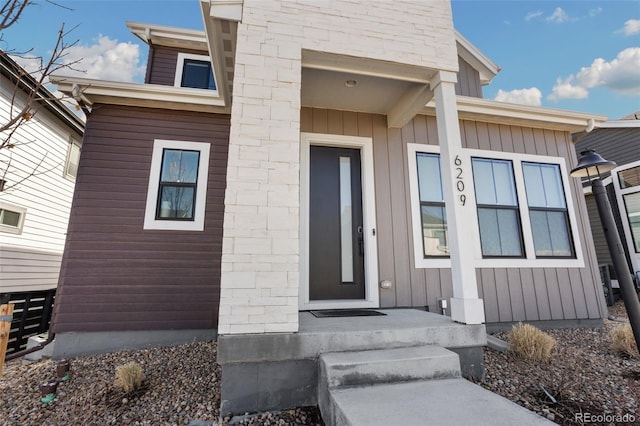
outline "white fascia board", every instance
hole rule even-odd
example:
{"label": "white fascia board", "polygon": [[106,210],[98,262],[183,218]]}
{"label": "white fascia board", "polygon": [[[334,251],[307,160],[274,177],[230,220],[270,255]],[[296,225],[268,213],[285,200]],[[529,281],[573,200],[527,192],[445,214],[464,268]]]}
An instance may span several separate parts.
{"label": "white fascia board", "polygon": [[203,14],[203,17],[208,16],[218,19],[240,22],[242,18],[243,0],[201,0],[201,6],[203,10],[207,7],[207,15]]}
{"label": "white fascia board", "polygon": [[52,84],[57,84],[58,90],[72,97],[73,86],[79,86],[84,97],[92,103],[100,103],[121,105],[154,107],[192,111],[198,111],[228,113],[229,109],[217,91],[160,85],[117,82],[53,75],[49,77]]}
{"label": "white fascia board", "polygon": [[501,68],[487,57],[483,53],[456,30],[455,31],[457,50],[458,55],[471,65],[475,69],[479,72],[482,84],[485,85],[489,84],[494,77],[500,72]]}
{"label": "white fascia board", "polygon": [[207,42],[204,31],[157,25],[128,21],[125,23],[132,33],[146,43],[150,45],[158,45],[203,50],[207,51]]}
{"label": "white fascia board", "polygon": [[[516,125],[528,127],[574,132],[583,130],[588,126],[590,118],[594,120],[597,127],[606,120],[607,116],[533,106],[510,103],[465,96],[457,96],[457,103],[459,118],[463,119],[476,120],[501,124]],[[435,102],[431,101],[426,106],[424,112],[429,115],[435,115]]]}
{"label": "white fascia board", "polygon": [[601,128],[640,128],[640,120],[613,120],[602,123],[597,127]]}
{"label": "white fascia board", "polygon": [[228,83],[227,72],[225,68],[225,60],[223,50],[221,43],[222,38],[220,35],[221,29],[219,20],[210,15],[212,11],[208,0],[204,0],[200,2],[207,43],[207,50],[210,56],[215,78],[216,86],[220,96],[226,104],[230,104],[231,95],[228,89]]}

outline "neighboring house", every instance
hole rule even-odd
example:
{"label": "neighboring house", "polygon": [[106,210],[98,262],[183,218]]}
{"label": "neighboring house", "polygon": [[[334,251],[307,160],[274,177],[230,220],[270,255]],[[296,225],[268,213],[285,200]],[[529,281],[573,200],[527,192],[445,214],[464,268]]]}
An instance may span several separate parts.
{"label": "neighboring house", "polygon": [[[621,119],[607,121],[580,139],[576,144],[576,153],[589,149],[593,149],[607,159],[616,162],[618,167],[602,176],[603,182],[607,191],[622,242],[630,272],[635,276],[636,285],[640,285],[640,110]],[[602,265],[612,265],[611,255],[607,246],[594,197],[591,191],[591,187],[587,186],[584,190],[598,262]],[[615,272],[611,266],[610,273],[615,278]]]}
{"label": "neighboring house", "polygon": [[[27,292],[55,289],[57,285],[81,147],[84,124],[82,120],[46,89],[42,87],[37,90],[31,111],[31,118],[20,125],[10,140],[14,147],[0,149],[0,294]],[[0,123],[5,124],[27,104],[29,94],[36,85],[36,81],[4,52],[0,51]],[[3,141],[8,133],[0,134]]]}
{"label": "neighboring house", "polygon": [[[223,366],[223,399],[235,398],[231,380],[252,376],[255,401],[260,388],[277,392],[289,376],[277,368],[314,377],[313,360],[284,360],[261,371],[260,363],[269,362],[266,348],[283,356],[301,349],[293,343],[304,311],[343,308],[417,308],[439,313],[439,298],[450,300],[451,319],[471,326],[485,323],[506,326],[521,320],[541,324],[599,325],[606,314],[581,184],[568,176],[577,161],[570,134],[607,120],[602,116],[483,100],[482,89],[500,69],[453,29],[450,3],[413,1],[357,3],[339,0],[318,4],[309,1],[201,0],[205,32],[133,23],[127,26],[150,46],[145,84],[120,83],[60,76],[53,79],[61,91],[74,95],[89,112],[53,321],[57,356],[216,337]],[[473,352],[474,362],[481,366],[481,352]],[[253,362],[239,359],[260,352]]]}

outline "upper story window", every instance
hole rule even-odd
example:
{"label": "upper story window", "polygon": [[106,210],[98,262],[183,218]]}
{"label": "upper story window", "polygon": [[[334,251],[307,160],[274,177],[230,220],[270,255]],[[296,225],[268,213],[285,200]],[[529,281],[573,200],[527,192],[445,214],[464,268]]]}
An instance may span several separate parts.
{"label": "upper story window", "polygon": [[80,142],[76,141],[75,139],[71,138],[69,144],[66,161],[64,172],[64,176],[73,180],[75,180],[77,174],[79,163],[80,158],[81,146]]}
{"label": "upper story window", "polygon": [[155,140],[153,150],[144,221],[144,229],[180,230],[191,231],[204,231],[204,223],[210,144],[206,143],[179,141]]}
{"label": "upper story window", "polygon": [[0,201],[0,232],[6,232],[16,234],[21,234],[23,228],[26,212],[25,208],[13,205]]}
{"label": "upper story window", "polygon": [[216,85],[210,58],[205,55],[200,55],[183,53],[179,53],[178,55],[174,85],[178,87],[186,87],[212,90],[216,90]]}

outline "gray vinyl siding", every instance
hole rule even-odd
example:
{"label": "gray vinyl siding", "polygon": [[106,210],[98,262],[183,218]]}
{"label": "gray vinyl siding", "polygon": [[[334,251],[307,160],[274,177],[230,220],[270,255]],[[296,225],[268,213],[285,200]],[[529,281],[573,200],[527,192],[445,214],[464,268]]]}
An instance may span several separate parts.
{"label": "gray vinyl siding", "polygon": [[[88,119],[59,282],[59,290],[54,312],[53,330],[57,332],[174,329],[208,329],[217,327],[220,286],[220,267],[229,124],[229,115],[183,112],[144,108],[95,105]],[[155,138],[211,143],[206,205],[205,227],[203,232],[153,230],[143,230],[144,217],[153,146]]]}
{"label": "gray vinyl siding", "polygon": [[149,57],[147,65],[147,74],[145,83],[150,84],[154,84],[174,86],[178,54],[179,52],[192,54],[207,55],[208,57],[208,52],[194,50],[173,48],[161,46],[150,46]]}
{"label": "gray vinyl siding", "polygon": [[478,71],[460,57],[458,57],[459,62],[458,81],[455,87],[456,94],[465,96],[481,98],[483,97],[482,91],[482,87]]}
{"label": "gray vinyl siding", "polygon": [[615,161],[619,166],[640,160],[640,128],[605,128],[595,129],[590,133],[576,143],[575,148],[577,153],[587,149],[594,149],[605,158],[608,160]]}
{"label": "gray vinyl siding", "polygon": [[[394,284],[391,290],[380,290],[381,307],[427,307],[432,311],[437,311],[437,297],[452,297],[451,269],[415,268],[410,204],[407,143],[420,143],[437,145],[437,129],[435,117],[418,115],[402,129],[387,129],[385,116],[379,115],[308,108],[303,108],[301,114],[301,131],[373,137],[379,280],[390,279]],[[572,180],[570,189],[576,204],[577,226],[585,260],[586,268],[477,268],[478,291],[484,302],[487,323],[504,321],[601,318],[605,315],[605,307],[597,274],[597,263],[588,227],[587,213],[579,182]],[[464,120],[460,122],[464,147],[565,157],[569,171],[577,163],[568,133]]]}

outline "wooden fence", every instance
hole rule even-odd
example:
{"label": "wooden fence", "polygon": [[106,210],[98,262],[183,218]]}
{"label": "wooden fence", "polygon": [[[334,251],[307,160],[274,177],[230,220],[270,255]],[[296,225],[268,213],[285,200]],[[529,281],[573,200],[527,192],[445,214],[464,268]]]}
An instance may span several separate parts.
{"label": "wooden fence", "polygon": [[7,355],[21,350],[26,348],[28,338],[48,331],[55,298],[56,289],[50,290],[0,294],[0,301],[3,303],[9,303],[14,304],[13,318],[11,324],[7,349]]}

